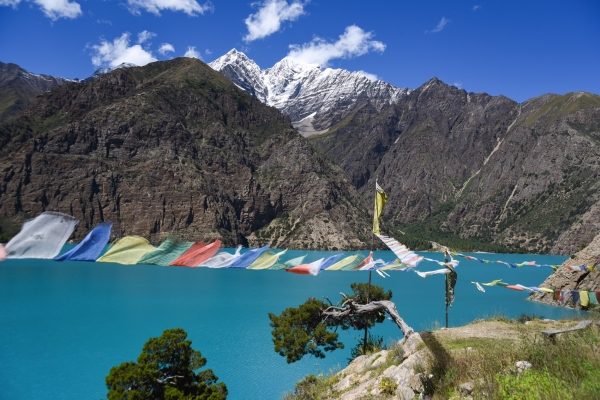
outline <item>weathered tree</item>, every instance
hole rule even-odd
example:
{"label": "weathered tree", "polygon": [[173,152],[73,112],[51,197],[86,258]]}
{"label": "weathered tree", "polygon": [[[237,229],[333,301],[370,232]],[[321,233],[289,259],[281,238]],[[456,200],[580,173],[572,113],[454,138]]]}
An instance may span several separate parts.
{"label": "weathered tree", "polygon": [[392,296],[391,291],[386,292],[380,287],[376,285],[371,286],[370,302],[366,301],[366,284],[353,283],[351,287],[354,293],[353,297],[340,292],[343,299],[341,303],[334,305],[327,299],[328,303],[311,297],[303,304],[296,308],[287,308],[278,316],[269,312],[275,351],[282,356],[285,356],[288,363],[297,361],[307,354],[320,358],[325,358],[325,352],[344,348],[344,344],[338,341],[337,328],[345,330],[350,328],[361,330],[381,322],[385,319],[385,314],[389,315],[406,337],[414,332],[412,328],[406,324],[399,314],[394,303],[389,300]]}
{"label": "weathered tree", "polygon": [[164,331],[161,337],[149,339],[145,344],[137,362],[126,362],[112,368],[106,379],[106,384],[109,391],[107,396],[109,400],[149,400],[165,399],[224,400],[227,396],[227,389],[224,383],[217,383],[218,378],[211,369],[195,372],[206,364],[206,360],[199,351],[192,349],[190,340],[186,340],[187,334],[183,329],[179,328]]}

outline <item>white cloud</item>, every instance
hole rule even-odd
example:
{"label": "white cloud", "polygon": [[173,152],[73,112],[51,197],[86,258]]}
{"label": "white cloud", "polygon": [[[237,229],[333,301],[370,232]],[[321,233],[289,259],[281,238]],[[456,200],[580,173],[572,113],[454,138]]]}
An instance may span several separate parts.
{"label": "white cloud", "polygon": [[474,5],[472,8],[473,11],[475,11],[482,8],[480,7],[482,6],[476,5]]}
{"label": "white cloud", "polygon": [[112,43],[103,39],[100,44],[91,46],[93,51],[92,60],[93,65],[97,67],[104,65],[115,67],[123,63],[131,63],[138,66],[142,66],[157,60],[151,52],[142,48],[140,44],[129,46],[130,39],[130,35],[127,31],[119,37],[115,38]]}
{"label": "white cloud", "polygon": [[346,28],[345,32],[339,37],[339,40],[333,43],[328,43],[323,39],[316,37],[309,43],[301,45],[290,45],[291,50],[287,55],[296,62],[312,64],[318,64],[326,67],[331,60],[339,58],[350,58],[363,55],[372,50],[382,52],[386,49],[386,45],[379,41],[369,40],[373,37],[373,32],[366,32],[356,25],[353,25]]}
{"label": "white cloud", "polygon": [[208,11],[213,11],[212,3],[208,2],[202,5],[195,0],[126,0],[130,11],[134,14],[138,15],[141,13],[140,9],[143,9],[160,17],[160,10],[181,11],[191,16],[195,16],[198,14],[203,14]]}
{"label": "white cloud", "polygon": [[282,21],[293,21],[305,13],[301,2],[295,1],[289,4],[284,0],[266,0],[261,6],[257,13],[249,15],[244,21],[248,29],[248,34],[244,37],[244,41],[248,42],[266,37],[276,32],[280,29]]}
{"label": "white cloud", "polygon": [[446,25],[450,22],[452,22],[450,20],[445,18],[446,17],[442,17],[442,18],[438,24],[434,29],[430,31],[426,30],[425,33],[437,33],[443,30]]}
{"label": "white cloud", "polygon": [[186,52],[183,57],[194,58],[201,59],[201,56],[194,46],[188,46],[188,48]]}
{"label": "white cloud", "polygon": [[169,52],[173,52],[175,51],[174,46],[168,43],[163,43],[158,50],[159,53],[163,55],[164,55]]}
{"label": "white cloud", "polygon": [[138,34],[138,44],[142,44],[148,40],[156,36],[156,34],[155,33],[145,30],[139,33]]}
{"label": "white cloud", "polygon": [[208,49],[206,49],[205,52],[207,55],[211,55],[212,53],[213,52]]}
{"label": "white cloud", "polygon": [[0,6],[12,6],[14,9],[19,4],[21,0],[0,0]]}
{"label": "white cloud", "polygon": [[111,25],[112,27],[112,22],[110,20],[98,19],[96,21],[97,24],[104,24]]}
{"label": "white cloud", "polygon": [[359,69],[358,73],[362,75],[366,78],[371,81],[375,81],[379,80],[379,77],[377,75],[360,70]]}
{"label": "white cloud", "polygon": [[458,82],[456,82],[452,85],[460,89],[462,88],[462,83]]}
{"label": "white cloud", "polygon": [[[81,8],[79,4],[75,2],[69,2],[69,0],[26,0],[39,5],[42,11],[46,16],[54,21],[58,20],[60,18],[76,18],[82,14]],[[0,0],[0,6],[12,6],[14,9],[22,0]]]}

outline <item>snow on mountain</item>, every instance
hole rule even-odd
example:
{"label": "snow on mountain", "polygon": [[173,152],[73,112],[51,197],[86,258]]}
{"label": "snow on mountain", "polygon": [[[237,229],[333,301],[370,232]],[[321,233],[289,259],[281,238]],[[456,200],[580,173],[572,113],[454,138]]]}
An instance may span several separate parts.
{"label": "snow on mountain", "polygon": [[397,88],[390,84],[382,81],[369,79],[364,73],[330,68],[322,69],[318,64],[301,64],[286,57],[270,68],[263,70],[243,53],[234,49],[209,64],[212,68],[226,76],[241,88],[268,105],[276,107],[291,118],[295,126],[306,135],[324,131],[368,102],[380,109],[387,105],[395,103],[409,92],[406,88]]}
{"label": "snow on mountain", "polygon": [[117,69],[122,68],[136,67],[137,65],[130,63],[121,63],[121,64],[115,67],[109,68],[101,68],[95,71],[92,75],[87,78],[83,79],[82,82],[86,82],[94,80],[103,75],[111,72]]}
{"label": "snow on mountain", "polygon": [[16,64],[0,62],[0,122],[13,118],[29,105],[37,96],[55,87],[72,81],[73,80],[41,74],[36,74],[28,71]]}

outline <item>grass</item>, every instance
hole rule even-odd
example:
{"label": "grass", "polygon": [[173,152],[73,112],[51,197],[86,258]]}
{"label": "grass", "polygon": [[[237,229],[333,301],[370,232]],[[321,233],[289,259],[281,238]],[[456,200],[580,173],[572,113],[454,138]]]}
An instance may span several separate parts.
{"label": "grass", "polygon": [[[552,340],[541,334],[541,330],[574,326],[578,321],[560,321],[549,323],[542,322],[538,316],[524,314],[513,320],[500,315],[459,328],[419,333],[432,356],[428,368],[421,368],[415,373],[423,373],[422,383],[426,393],[433,399],[456,399],[462,397],[457,387],[466,382],[472,382],[474,387],[472,399],[585,399],[600,398],[600,380],[597,373],[600,369],[600,328],[595,324],[584,330],[558,335]],[[358,376],[354,385],[342,391],[335,391],[333,387],[345,377],[345,371],[337,373],[310,375],[298,383],[292,392],[286,394],[284,400],[317,399],[335,399],[365,381]],[[379,376],[392,365],[399,365],[404,357],[402,346],[395,343],[388,348],[386,360],[362,373],[370,378]],[[396,382],[390,379],[380,379],[376,385],[381,393],[377,398],[393,398],[397,387]],[[528,361],[533,366],[529,370],[518,372],[515,366],[516,361]]]}
{"label": "grass", "polygon": [[16,215],[9,217],[0,217],[0,243],[6,243],[19,232],[21,228],[23,223],[27,220],[31,218],[28,214],[24,213],[20,213]]}
{"label": "grass", "polygon": [[307,376],[302,380],[296,384],[293,391],[285,394],[282,400],[318,400],[323,398],[331,388],[340,380],[334,371],[330,371],[327,375],[321,374],[317,376],[312,374]]}
{"label": "grass", "polygon": [[530,125],[541,119],[546,119],[548,124],[556,118],[577,112],[579,110],[597,107],[600,105],[600,96],[587,93],[580,96],[576,93],[569,93],[559,96],[548,102],[524,121],[523,124]]}
{"label": "grass", "polygon": [[[600,368],[599,329],[595,326],[586,330],[560,335],[553,339],[546,338],[539,332],[548,326],[533,317],[523,315],[516,319],[501,323],[508,325],[514,332],[514,338],[497,339],[472,337],[450,338],[435,332],[430,334],[425,342],[434,355],[431,365],[432,379],[424,385],[435,400],[460,396],[456,388],[462,383],[470,381],[475,385],[474,398],[510,399],[565,399],[596,398],[600,397],[600,384],[596,372]],[[516,373],[515,362],[524,360],[533,364],[531,369],[521,373]],[[535,321],[530,325],[524,325],[524,321]],[[564,325],[575,325],[572,321]]]}

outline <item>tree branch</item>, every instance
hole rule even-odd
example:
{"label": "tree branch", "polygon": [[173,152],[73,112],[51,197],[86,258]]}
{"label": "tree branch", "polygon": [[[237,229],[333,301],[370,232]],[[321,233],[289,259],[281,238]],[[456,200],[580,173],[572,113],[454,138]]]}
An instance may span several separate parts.
{"label": "tree branch", "polygon": [[164,384],[168,383],[173,384],[173,382],[166,382],[168,381],[177,378],[184,378],[184,376],[174,375],[176,376],[168,376],[162,379],[156,379],[159,384]]}
{"label": "tree branch", "polygon": [[321,315],[326,318],[342,319],[357,314],[369,313],[376,311],[384,311],[390,316],[406,337],[410,336],[414,331],[400,316],[394,303],[388,300],[374,301],[367,304],[360,304],[356,302],[343,293],[340,293],[345,299],[341,307],[331,306],[322,311]]}

